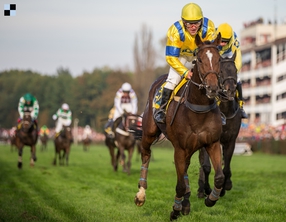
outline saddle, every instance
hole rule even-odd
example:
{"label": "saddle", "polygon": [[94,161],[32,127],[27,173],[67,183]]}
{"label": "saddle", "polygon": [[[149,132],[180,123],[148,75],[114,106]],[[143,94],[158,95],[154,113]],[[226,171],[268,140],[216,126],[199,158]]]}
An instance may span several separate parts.
{"label": "saddle", "polygon": [[[153,101],[153,112],[160,108],[161,100],[163,89],[167,82],[165,80],[160,87],[156,92]],[[180,99],[179,95],[178,97],[177,95],[178,91],[183,87],[188,80],[184,78],[180,81],[180,82],[175,88],[172,93],[167,105],[166,110],[167,112],[168,108],[168,107],[171,101],[174,100],[178,102]]]}

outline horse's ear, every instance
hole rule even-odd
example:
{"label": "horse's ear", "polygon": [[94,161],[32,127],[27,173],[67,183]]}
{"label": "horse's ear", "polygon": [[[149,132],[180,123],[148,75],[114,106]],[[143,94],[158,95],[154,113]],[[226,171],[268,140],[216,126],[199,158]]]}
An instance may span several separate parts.
{"label": "horse's ear", "polygon": [[236,61],[235,60],[237,53],[237,52],[236,49],[231,58],[232,61]]}
{"label": "horse's ear", "polygon": [[197,33],[195,37],[195,42],[198,47],[200,47],[203,43],[199,35]]}
{"label": "horse's ear", "polygon": [[214,44],[218,46],[221,42],[221,35],[220,31],[217,35],[216,39],[214,40]]}

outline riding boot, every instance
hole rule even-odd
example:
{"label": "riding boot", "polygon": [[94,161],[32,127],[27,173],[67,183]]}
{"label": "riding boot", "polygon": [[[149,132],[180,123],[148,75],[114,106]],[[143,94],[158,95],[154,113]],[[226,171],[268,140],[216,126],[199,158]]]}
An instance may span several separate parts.
{"label": "riding boot", "polygon": [[154,118],[157,123],[163,123],[164,125],[165,121],[166,109],[168,102],[169,99],[173,90],[165,88],[164,87],[162,94],[161,102],[160,107],[159,109],[155,111]]}
{"label": "riding boot", "polygon": [[108,121],[105,126],[104,129],[107,134],[108,137],[112,139],[115,137],[115,134],[112,129],[113,129],[113,121],[112,119],[108,119]]}
{"label": "riding boot", "polygon": [[38,123],[37,119],[34,119],[34,122],[35,128],[37,131],[38,133]]}
{"label": "riding boot", "polygon": [[237,85],[238,97],[238,101],[241,111],[241,117],[245,119],[249,118],[248,117],[248,116],[244,110],[243,107],[244,102],[243,100],[242,91],[242,87],[241,82],[238,82]]}

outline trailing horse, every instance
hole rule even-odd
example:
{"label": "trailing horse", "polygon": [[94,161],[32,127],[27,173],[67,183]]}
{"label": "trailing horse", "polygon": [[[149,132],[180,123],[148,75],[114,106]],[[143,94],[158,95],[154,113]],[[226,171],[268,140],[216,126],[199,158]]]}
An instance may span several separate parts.
{"label": "trailing horse", "polygon": [[83,148],[84,151],[89,151],[89,148],[91,144],[92,140],[88,137],[87,137],[82,140]]}
{"label": "trailing horse", "polygon": [[71,127],[67,126],[63,126],[63,128],[58,136],[54,139],[55,151],[55,155],[54,159],[53,164],[56,165],[57,156],[58,156],[60,165],[64,165],[64,161],[65,159],[65,164],[68,165],[70,150],[73,139]]}
{"label": "trailing horse", "polygon": [[47,143],[49,138],[47,134],[45,133],[42,135],[40,135],[41,147],[41,151],[47,150]]}
{"label": "trailing horse", "polygon": [[[137,123],[138,116],[136,115],[131,114],[127,113],[124,113],[123,115],[115,120],[113,124],[112,130],[114,133],[114,138],[111,138],[105,131],[106,140],[105,138],[105,143],[109,150],[111,158],[111,164],[113,168],[114,172],[118,170],[118,163],[120,158],[121,164],[123,167],[123,171],[128,173],[129,174],[130,174],[131,166],[131,162],[135,147],[136,140],[134,134],[129,132],[129,129],[133,127],[133,125]],[[126,158],[125,153],[125,149],[128,153],[128,155],[127,166],[125,160]],[[117,147],[117,152],[115,155],[116,149]]]}
{"label": "trailing horse", "polygon": [[[226,118],[226,125],[223,125],[223,131],[221,135],[220,141],[222,148],[223,152],[223,156],[224,166],[223,171],[225,178],[222,191],[220,196],[224,196],[225,192],[232,189],[231,173],[231,169],[230,165],[233,154],[235,147],[236,139],[238,135],[240,129],[241,123],[241,111],[239,107],[239,104],[236,98],[237,75],[237,71],[234,60],[235,61],[236,54],[235,52],[231,58],[226,58],[222,59],[221,64],[221,75],[222,92],[219,96],[220,103],[219,108]],[[209,183],[209,175],[211,171],[211,166],[208,155],[205,151],[205,148],[200,150],[199,158],[201,166],[200,170],[198,196],[199,198],[203,198],[205,195],[209,195],[211,191]]]}
{"label": "trailing horse", "polygon": [[142,152],[141,157],[142,161],[140,178],[138,186],[139,190],[134,199],[136,206],[142,206],[146,200],[147,176],[151,153],[150,147],[162,132],[171,142],[174,148],[174,159],[177,175],[176,193],[172,211],[170,215],[170,220],[176,220],[181,214],[186,215],[190,213],[190,191],[188,175],[188,169],[192,155],[198,150],[205,147],[210,156],[215,170],[214,183],[214,187],[211,193],[205,200],[205,205],[209,207],[213,206],[219,198],[220,193],[223,185],[224,177],[222,170],[220,142],[219,141],[222,130],[222,124],[220,111],[216,103],[215,97],[218,95],[219,89],[220,56],[217,47],[221,39],[220,33],[213,42],[202,42],[197,34],[195,38],[196,45],[198,45],[197,58],[194,64],[192,79],[188,81],[184,79],[185,84],[178,91],[175,98],[169,104],[166,115],[166,124],[156,124],[153,115],[153,103],[156,92],[160,90],[161,85],[165,82],[167,75],[163,75],[156,80],[151,87],[149,94],[148,101],[144,113],[142,123],[143,132],[142,137]]}
{"label": "trailing horse", "polygon": [[30,112],[24,112],[24,114],[23,118],[19,124],[15,135],[15,140],[13,141],[16,146],[18,150],[18,168],[21,169],[22,167],[22,158],[23,150],[24,146],[30,146],[31,150],[30,166],[33,167],[36,160],[36,145],[38,138],[38,131],[36,123],[32,120],[32,118],[30,114]]}

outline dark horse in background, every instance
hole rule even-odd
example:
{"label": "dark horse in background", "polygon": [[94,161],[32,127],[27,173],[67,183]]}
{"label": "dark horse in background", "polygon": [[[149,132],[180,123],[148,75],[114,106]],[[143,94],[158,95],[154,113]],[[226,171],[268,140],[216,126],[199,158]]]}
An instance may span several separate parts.
{"label": "dark horse in background", "polygon": [[49,139],[48,135],[45,133],[42,135],[40,135],[41,147],[41,151],[43,151],[47,150],[47,143]]}
{"label": "dark horse in background", "polygon": [[[224,196],[226,191],[232,189],[231,173],[231,169],[230,165],[233,154],[235,147],[236,140],[241,126],[241,113],[238,102],[236,99],[237,73],[235,63],[236,51],[231,58],[226,58],[222,59],[221,64],[221,77],[222,91],[219,96],[220,103],[219,107],[221,111],[226,117],[226,125],[223,125],[223,131],[221,135],[220,142],[222,147],[223,153],[223,158],[224,166],[223,171],[225,178],[222,191],[220,196]],[[211,166],[208,155],[204,149],[200,150],[199,158],[201,167],[200,170],[198,196],[200,198],[204,198],[205,196],[210,194],[211,190],[209,183],[209,175],[211,171]]]}
{"label": "dark horse in background", "polygon": [[[105,143],[109,150],[111,158],[111,163],[114,171],[118,171],[118,166],[119,160],[120,158],[121,164],[123,167],[123,172],[128,172],[126,173],[130,174],[131,166],[131,162],[135,147],[136,140],[134,134],[129,132],[130,127],[134,127],[132,126],[137,123],[138,116],[128,113],[124,113],[123,115],[115,120],[113,124],[112,130],[114,133],[114,138],[111,138],[106,132],[105,135],[106,136]],[[126,164],[126,158],[125,151],[129,152],[128,153],[128,159]],[[116,154],[116,150],[117,148],[117,152]]]}
{"label": "dark horse in background", "polygon": [[24,114],[23,118],[17,128],[15,136],[15,144],[18,150],[18,168],[21,169],[22,167],[22,158],[23,150],[24,146],[30,146],[31,150],[30,166],[33,167],[36,160],[36,145],[38,138],[38,131],[37,126],[32,119],[30,112],[24,112]]}
{"label": "dark horse in background", "polygon": [[90,146],[92,141],[89,137],[87,137],[82,140],[83,148],[84,151],[89,151]]}
{"label": "dark horse in background", "polygon": [[147,176],[151,153],[150,147],[162,132],[173,145],[174,149],[174,159],[177,175],[177,179],[176,192],[173,210],[170,215],[170,220],[176,220],[181,214],[186,215],[190,213],[190,191],[188,175],[188,169],[192,155],[198,150],[205,147],[210,157],[215,170],[214,183],[214,188],[211,193],[205,200],[205,205],[209,207],[214,206],[219,197],[224,181],[224,176],[222,169],[220,138],[222,131],[222,124],[220,111],[215,99],[219,91],[220,56],[217,47],[221,40],[220,33],[213,42],[203,42],[197,34],[195,38],[196,45],[198,46],[197,59],[194,64],[192,80],[187,81],[177,93],[177,99],[170,102],[166,115],[166,124],[156,124],[153,117],[153,109],[152,105],[156,94],[167,77],[167,75],[163,75],[156,80],[151,87],[149,94],[148,101],[143,116],[142,126],[143,130],[142,139],[142,151],[141,158],[142,162],[140,179],[138,184],[139,190],[134,199],[136,205],[141,207],[144,203],[146,198],[147,180]]}
{"label": "dark horse in background", "polygon": [[67,166],[68,165],[69,157],[71,146],[73,140],[72,131],[71,127],[67,126],[63,126],[63,128],[60,133],[59,136],[54,139],[55,151],[55,155],[53,163],[55,166],[57,163],[57,157],[58,155],[60,165],[64,165],[64,162]]}

